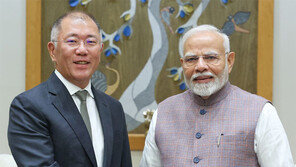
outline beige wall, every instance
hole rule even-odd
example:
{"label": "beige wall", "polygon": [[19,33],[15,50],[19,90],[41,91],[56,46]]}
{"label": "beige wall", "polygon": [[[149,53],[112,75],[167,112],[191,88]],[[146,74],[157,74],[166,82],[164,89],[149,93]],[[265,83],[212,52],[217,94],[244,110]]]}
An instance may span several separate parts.
{"label": "beige wall", "polygon": [[0,153],[10,153],[7,141],[8,112],[10,103],[15,96],[25,90],[25,33],[26,21],[25,0],[0,0],[0,58],[1,62],[0,69],[0,86],[1,90],[0,97]]}
{"label": "beige wall", "polygon": [[[8,120],[8,111],[9,105],[14,96],[25,90],[25,7],[25,0],[0,0],[1,5],[0,6],[0,54],[2,62],[0,66],[0,84],[2,91],[0,94],[0,154],[5,153],[10,153],[7,143],[7,138],[6,136]],[[296,120],[296,110],[292,103],[295,101],[296,89],[296,78],[294,66],[296,59],[295,53],[296,27],[295,17],[296,13],[296,0],[275,0],[274,21],[274,89],[273,102],[277,109],[280,117],[285,128],[289,139],[294,159],[296,161]],[[141,152],[132,152],[134,166],[137,166],[141,156]]]}
{"label": "beige wall", "polygon": [[273,75],[274,77],[273,82],[274,86],[273,91],[273,102],[278,111],[278,113],[284,126],[288,136],[295,164],[296,158],[296,108],[293,104],[295,103],[296,89],[296,77],[295,73],[296,55],[296,23],[295,19],[296,13],[296,0],[275,0],[274,21],[274,66]]}

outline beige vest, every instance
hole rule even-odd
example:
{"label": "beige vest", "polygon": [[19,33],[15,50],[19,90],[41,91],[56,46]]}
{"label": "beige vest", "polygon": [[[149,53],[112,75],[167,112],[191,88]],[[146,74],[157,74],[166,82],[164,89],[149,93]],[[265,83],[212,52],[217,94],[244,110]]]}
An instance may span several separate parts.
{"label": "beige vest", "polygon": [[160,151],[163,165],[169,167],[185,167],[192,166],[207,167],[211,166],[216,167],[221,166],[226,167],[249,166],[259,166],[256,155],[254,151],[254,135],[257,122],[260,113],[263,107],[268,101],[261,97],[244,91],[237,87],[227,83],[223,88],[208,99],[204,100],[189,90],[183,93],[171,97],[159,104],[155,134],[156,143]]}

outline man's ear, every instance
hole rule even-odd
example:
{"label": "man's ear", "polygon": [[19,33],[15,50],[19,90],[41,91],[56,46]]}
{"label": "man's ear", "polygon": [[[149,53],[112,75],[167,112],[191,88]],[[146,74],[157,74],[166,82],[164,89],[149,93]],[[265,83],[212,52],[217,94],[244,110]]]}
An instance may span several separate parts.
{"label": "man's ear", "polygon": [[56,62],[56,58],[54,53],[55,53],[56,46],[55,45],[53,42],[48,42],[47,47],[49,53],[52,61],[55,62]]}
{"label": "man's ear", "polygon": [[182,59],[184,58],[180,58],[181,66],[183,67],[184,60]]}
{"label": "man's ear", "polygon": [[235,60],[235,52],[230,52],[228,55],[227,59],[228,67],[228,73],[230,73],[234,64]]}
{"label": "man's ear", "polygon": [[103,51],[104,43],[101,43],[100,53],[101,52]]}

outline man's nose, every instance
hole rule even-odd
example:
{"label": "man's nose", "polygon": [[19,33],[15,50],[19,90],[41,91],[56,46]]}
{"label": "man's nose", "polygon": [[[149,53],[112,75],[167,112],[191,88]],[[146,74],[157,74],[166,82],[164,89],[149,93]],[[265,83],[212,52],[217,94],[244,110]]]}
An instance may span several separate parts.
{"label": "man's nose", "polygon": [[199,58],[195,66],[195,70],[199,72],[203,72],[207,70],[208,70],[208,64],[204,61],[203,57],[199,57]]}
{"label": "man's nose", "polygon": [[76,50],[76,54],[81,55],[86,55],[88,51],[87,48],[87,46],[86,46],[84,41],[81,41],[79,44],[77,49]]}

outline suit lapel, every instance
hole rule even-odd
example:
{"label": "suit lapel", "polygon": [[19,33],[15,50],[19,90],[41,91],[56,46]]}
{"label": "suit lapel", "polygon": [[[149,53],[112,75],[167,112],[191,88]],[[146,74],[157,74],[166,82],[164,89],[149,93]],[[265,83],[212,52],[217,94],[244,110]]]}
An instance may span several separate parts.
{"label": "suit lapel", "polygon": [[48,84],[49,92],[51,95],[52,103],[68,123],[73,130],[84,149],[89,158],[94,166],[96,167],[97,165],[94,151],[91,139],[87,131],[87,129],[81,116],[71,96],[66,88],[63,84],[57,77],[53,72],[52,74],[48,80]]}
{"label": "suit lapel", "polygon": [[92,92],[93,92],[96,103],[100,117],[100,119],[103,131],[104,139],[104,156],[103,165],[104,167],[108,167],[111,165],[111,161],[113,146],[113,128],[112,123],[111,112],[104,97],[101,92],[96,91],[94,87],[92,85]]}

